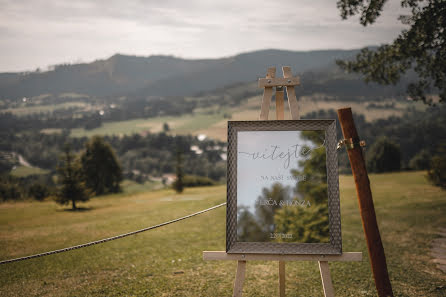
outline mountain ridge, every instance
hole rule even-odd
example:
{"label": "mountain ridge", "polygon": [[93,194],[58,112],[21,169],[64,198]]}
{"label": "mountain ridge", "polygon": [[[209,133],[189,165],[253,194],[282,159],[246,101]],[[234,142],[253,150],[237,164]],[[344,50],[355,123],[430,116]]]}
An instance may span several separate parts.
{"label": "mountain ridge", "polygon": [[271,49],[242,53],[234,56],[214,59],[185,59],[172,56],[156,55],[144,57],[143,56],[116,54],[106,59],[94,61],[90,63],[68,64],[57,65],[52,70],[41,72],[17,73],[0,73],[0,98],[18,98],[32,96],[36,96],[47,93],[53,94],[70,92],[86,94],[93,96],[110,96],[125,95],[130,93],[148,96],[177,96],[192,95],[198,92],[211,90],[235,83],[253,81],[258,77],[264,76],[267,67],[276,66],[280,72],[280,66],[286,65],[291,66],[294,73],[302,73],[309,70],[321,68],[334,65],[334,59],[345,59],[353,57],[360,50],[334,50],[294,51]]}

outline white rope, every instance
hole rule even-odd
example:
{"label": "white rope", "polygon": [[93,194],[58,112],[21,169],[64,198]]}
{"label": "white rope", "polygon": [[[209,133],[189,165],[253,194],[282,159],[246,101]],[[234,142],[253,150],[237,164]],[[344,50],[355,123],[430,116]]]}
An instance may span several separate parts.
{"label": "white rope", "polygon": [[154,229],[173,223],[195,216],[209,211],[220,207],[226,205],[226,203],[223,203],[212,207],[189,215],[159,224],[138,230],[99,240],[65,248],[32,255],[27,256],[18,258],[0,261],[0,265],[15,262],[41,257],[50,255],[69,251],[86,247],[118,239],[122,238],[139,233]]}

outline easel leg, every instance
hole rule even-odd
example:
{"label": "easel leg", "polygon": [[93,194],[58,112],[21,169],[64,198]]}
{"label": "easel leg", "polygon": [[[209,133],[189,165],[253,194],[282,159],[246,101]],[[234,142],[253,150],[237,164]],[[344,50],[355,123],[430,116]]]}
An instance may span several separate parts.
{"label": "easel leg", "polygon": [[280,87],[276,87],[276,120],[284,120],[284,94],[283,87],[279,88]]}
{"label": "easel leg", "polygon": [[[260,115],[259,120],[268,120],[268,115],[270,107],[271,100],[273,95],[273,88],[271,87],[265,87],[261,106],[261,111]],[[275,67],[270,67],[269,69],[268,67],[266,78],[273,78],[275,77],[276,69]]]}
{"label": "easel leg", "polygon": [[[297,120],[300,119],[299,113],[299,109],[294,86],[289,86],[291,87],[286,87],[288,101],[291,114],[293,120]],[[283,68],[282,66],[283,74],[284,78],[288,78],[292,77],[291,67],[285,66]]]}
{"label": "easel leg", "polygon": [[322,282],[325,297],[334,297],[334,289],[332,283],[328,262],[326,261],[319,261],[319,266]]}
{"label": "easel leg", "polygon": [[245,276],[246,266],[246,261],[238,261],[237,266],[236,276],[234,284],[233,295],[233,297],[241,297],[242,295],[243,285]]}
{"label": "easel leg", "polygon": [[285,297],[285,262],[283,261],[279,261],[279,296],[281,297]]}

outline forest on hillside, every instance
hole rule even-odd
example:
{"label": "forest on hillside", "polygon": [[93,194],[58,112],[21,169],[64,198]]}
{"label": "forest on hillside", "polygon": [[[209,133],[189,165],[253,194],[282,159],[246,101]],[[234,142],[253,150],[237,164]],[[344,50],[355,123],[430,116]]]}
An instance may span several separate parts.
{"label": "forest on hillside", "polygon": [[[356,124],[361,137],[367,142],[366,155],[370,171],[382,172],[373,161],[380,147],[390,147],[394,152],[392,170],[426,170],[432,157],[443,147],[442,140],[446,132],[446,108],[443,103],[430,107],[409,101],[404,91],[413,74],[404,75],[399,84],[386,86],[363,82],[361,75],[345,73],[335,65],[334,58],[351,58],[358,51],[318,51],[305,53],[270,50],[244,54],[231,59],[190,61],[166,57],[146,58],[115,56],[105,61],[79,65],[62,65],[46,72],[0,75],[0,177],[2,186],[7,188],[3,193],[9,193],[9,188],[18,189],[17,197],[27,197],[31,186],[37,183],[53,189],[56,185],[56,176],[64,146],[69,143],[74,153],[81,154],[92,136],[100,134],[115,152],[125,179],[141,184],[155,181],[164,183],[167,177],[176,174],[177,152],[183,153],[184,171],[186,175],[206,178],[215,183],[224,183],[226,178],[226,144],[223,137],[227,121],[233,119],[251,119],[256,116],[262,91],[253,80],[263,76],[265,57],[276,63],[289,63],[300,73],[301,85],[295,88],[298,99],[314,105],[302,118],[337,118],[334,106],[354,104],[359,110],[353,109]],[[349,173],[350,169],[346,153],[339,150],[340,173]],[[174,79],[175,83],[170,91],[158,93],[169,79]],[[152,67],[166,65],[168,60],[172,68],[154,74]],[[100,81],[104,69],[113,69],[113,73],[107,74],[111,81]],[[86,75],[96,73],[90,79],[96,89],[87,89]],[[114,84],[107,94],[95,90],[109,84]],[[146,75],[146,80],[141,79],[131,82],[138,73]],[[120,89],[116,84],[118,80],[129,82]],[[229,79],[228,74],[238,74],[236,81]],[[63,87],[71,79],[77,83]],[[202,78],[209,88],[201,88]],[[342,139],[338,122],[338,139]],[[9,199],[10,194],[4,194],[2,199]],[[218,76],[215,69],[222,71]],[[160,82],[155,88],[153,82]]]}
{"label": "forest on hillside", "polygon": [[[226,142],[209,139],[200,139],[196,136],[186,135],[171,135],[167,131],[158,133],[136,134],[125,136],[105,136],[104,140],[113,148],[122,166],[125,177],[143,184],[152,177],[160,177],[166,174],[174,174],[176,165],[176,152],[180,151],[184,153],[184,169],[186,174],[206,177],[218,182],[224,182],[226,177]],[[425,111],[410,110],[400,117],[391,117],[370,122],[366,121],[363,115],[355,115],[355,122],[362,139],[366,140],[367,144],[365,153],[367,158],[371,158],[373,144],[384,136],[399,147],[400,164],[396,170],[426,170],[430,159],[443,144],[446,133],[446,106],[440,105],[429,108]],[[66,143],[70,143],[75,152],[81,152],[89,139],[85,137],[79,138],[71,137],[69,126],[64,128],[62,133],[49,134],[41,133],[37,130],[28,129],[18,130],[16,126],[10,129],[3,129],[0,133],[0,168],[2,175],[2,182],[15,184],[19,188],[25,189],[38,182],[54,186],[54,179],[60,156]],[[22,157],[33,165],[46,170],[46,174],[32,175],[16,178],[7,176],[15,166],[19,165],[18,159],[10,155],[11,151]],[[337,118],[335,110],[322,110],[305,115],[303,118]],[[346,152],[342,150],[338,153],[341,173],[349,173],[349,165]],[[11,118],[10,115],[0,115],[4,122]],[[338,139],[343,139],[338,123]]]}

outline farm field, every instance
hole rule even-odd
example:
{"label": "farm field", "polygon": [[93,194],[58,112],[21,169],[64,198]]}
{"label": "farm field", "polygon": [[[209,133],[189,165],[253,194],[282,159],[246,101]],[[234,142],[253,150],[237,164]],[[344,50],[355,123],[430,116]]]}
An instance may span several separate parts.
{"label": "farm field", "polygon": [[15,176],[16,177],[25,177],[30,175],[34,175],[45,174],[49,172],[50,171],[41,168],[35,167],[33,167],[21,165],[16,167],[11,171],[11,175]]}
{"label": "farm field", "polygon": [[[203,262],[202,250],[225,250],[225,208],[221,207],[208,213],[137,235],[115,241],[65,253],[0,266],[0,296],[231,296],[236,262]],[[192,188],[179,195],[170,190],[163,190],[130,194],[126,193],[95,198],[79,206],[85,208],[81,211],[71,212],[51,201],[4,203],[0,207],[0,260],[57,249],[135,230],[179,217],[225,202],[225,185],[211,188]],[[437,269],[430,256],[431,241],[436,237],[438,228],[446,226],[446,192],[427,184],[424,172],[370,175],[377,214],[395,296],[446,296],[446,275]],[[340,176],[343,251],[361,251],[365,254],[363,262],[343,263],[331,263],[330,267],[337,296],[376,296],[359,214],[353,178],[349,176]],[[317,262],[287,263],[286,272],[286,296],[323,296]],[[278,296],[278,262],[248,262],[244,292],[245,296]]]}
{"label": "farm field", "polygon": [[[90,137],[94,135],[117,135],[119,136],[137,133],[143,134],[148,132],[153,133],[162,132],[164,123],[169,124],[170,134],[194,134],[192,135],[204,134],[209,137],[223,141],[226,141],[227,133],[227,120],[257,120],[259,115],[259,110],[261,102],[261,96],[254,96],[238,107],[219,110],[217,106],[203,110],[199,110],[194,115],[186,114],[179,116],[171,116],[157,117],[145,119],[135,119],[123,121],[108,122],[104,122],[101,127],[89,130],[78,128],[71,130],[71,136],[76,137]],[[421,109],[426,108],[419,104],[400,102],[394,102],[394,107],[378,108],[374,108],[367,107],[368,102],[326,101],[316,97],[306,96],[299,99],[301,116],[311,112],[321,110],[337,109],[347,106],[351,106],[355,113],[365,115],[367,121],[371,121],[392,116],[401,116],[408,107],[412,106],[417,109]],[[274,102],[272,102],[269,117],[271,119],[275,119],[275,115]],[[50,129],[43,129],[44,133],[60,132],[60,130]],[[287,104],[285,107],[285,119],[290,119]],[[231,114],[231,119],[225,118],[224,114]],[[382,104],[391,104],[392,100],[382,102]]]}
{"label": "farm field", "polygon": [[193,133],[198,127],[205,127],[223,119],[222,115],[218,113],[214,114],[198,114],[192,115],[188,114],[179,116],[173,116],[159,117],[144,119],[137,119],[113,122],[105,122],[101,127],[89,130],[79,128],[71,130],[71,137],[90,137],[94,135],[129,135],[137,133],[148,133],[146,132],[155,133],[163,131],[163,124],[167,123],[170,129],[170,133],[177,134],[192,134],[196,135],[198,133]]}
{"label": "farm field", "polygon": [[33,114],[46,113],[50,113],[59,110],[74,108],[80,110],[90,109],[93,107],[89,104],[84,102],[65,102],[65,103],[46,105],[41,105],[21,107],[5,109],[0,110],[1,113],[11,113],[17,116],[24,116]]}
{"label": "farm field", "polygon": [[[321,110],[336,110],[348,106],[357,114],[364,115],[367,121],[372,121],[387,118],[393,116],[399,117],[403,115],[406,110],[409,106],[419,110],[424,110],[426,107],[419,103],[395,101],[390,100],[381,102],[381,105],[390,104],[395,104],[392,108],[388,107],[384,108],[368,107],[369,102],[358,102],[329,100],[331,101],[322,100],[317,96],[305,96],[298,99],[301,115]],[[259,112],[262,96],[255,96],[250,98],[243,104],[239,107],[230,109],[228,113],[232,116],[231,120],[258,120]],[[227,119],[222,119],[209,126],[202,126],[197,133],[204,134],[219,140],[226,141],[227,133]],[[269,119],[273,120],[276,119],[275,110],[275,104],[273,99],[269,113]],[[287,103],[285,103],[285,120],[291,119]]]}

